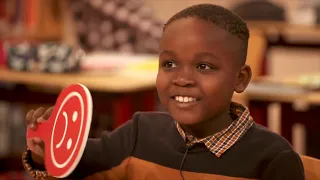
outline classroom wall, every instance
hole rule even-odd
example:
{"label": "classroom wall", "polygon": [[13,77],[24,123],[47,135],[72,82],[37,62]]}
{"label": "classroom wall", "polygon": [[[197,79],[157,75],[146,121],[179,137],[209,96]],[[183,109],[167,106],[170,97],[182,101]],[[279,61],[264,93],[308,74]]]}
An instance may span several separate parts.
{"label": "classroom wall", "polygon": [[[155,11],[156,16],[160,18],[161,19],[166,20],[172,16],[175,13],[188,6],[199,3],[212,3],[221,5],[227,7],[234,3],[234,0],[145,0],[146,4],[155,10],[154,13]],[[241,1],[243,0],[238,0]]]}
{"label": "classroom wall", "polygon": [[[217,4],[223,6],[227,8],[230,8],[238,3],[246,2],[251,0],[145,0],[146,4],[155,10],[156,16],[164,20],[166,20],[170,17],[176,12],[186,7],[194,4],[205,3],[210,3]],[[304,1],[298,0],[271,0],[271,2],[273,2],[285,8],[290,10],[296,8],[299,4],[303,2]]]}
{"label": "classroom wall", "polygon": [[[320,72],[320,54],[318,50],[305,48],[301,49],[285,48],[279,47],[275,47],[270,50],[267,55],[268,59],[268,67],[269,69],[268,74],[281,78],[280,77],[286,76],[292,74],[304,73],[309,72]],[[251,0],[145,0],[146,4],[154,10],[155,16],[165,21],[169,19],[173,14],[187,7],[195,4],[204,3],[211,3],[220,5],[229,8],[239,3]],[[298,8],[300,4],[308,1],[294,0],[270,0],[280,6],[285,8],[288,16],[293,11]]]}

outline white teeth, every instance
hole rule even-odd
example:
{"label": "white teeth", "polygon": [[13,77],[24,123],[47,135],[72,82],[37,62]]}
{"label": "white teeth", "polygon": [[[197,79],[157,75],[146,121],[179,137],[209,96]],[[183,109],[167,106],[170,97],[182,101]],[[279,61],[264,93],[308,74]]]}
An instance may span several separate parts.
{"label": "white teeth", "polygon": [[175,96],[175,100],[179,102],[184,103],[192,102],[196,100],[196,98],[192,97],[183,96],[185,97],[181,96]]}

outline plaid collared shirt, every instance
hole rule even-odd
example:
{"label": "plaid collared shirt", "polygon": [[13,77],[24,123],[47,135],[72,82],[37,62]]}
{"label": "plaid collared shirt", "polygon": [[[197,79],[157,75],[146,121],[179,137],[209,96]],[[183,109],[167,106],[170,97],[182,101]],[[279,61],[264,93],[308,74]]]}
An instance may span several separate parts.
{"label": "plaid collared shirt", "polygon": [[232,101],[230,109],[231,117],[236,117],[233,121],[231,125],[230,125],[225,129],[215,134],[201,139],[197,139],[197,138],[189,134],[186,134],[182,128],[177,122],[176,124],[177,128],[180,134],[186,142],[187,146],[191,146],[197,143],[202,143],[213,153],[218,157],[219,157],[226,151],[235,144],[240,137],[245,134],[248,129],[252,126],[254,122],[251,116],[250,116],[248,108],[237,103],[233,102]]}

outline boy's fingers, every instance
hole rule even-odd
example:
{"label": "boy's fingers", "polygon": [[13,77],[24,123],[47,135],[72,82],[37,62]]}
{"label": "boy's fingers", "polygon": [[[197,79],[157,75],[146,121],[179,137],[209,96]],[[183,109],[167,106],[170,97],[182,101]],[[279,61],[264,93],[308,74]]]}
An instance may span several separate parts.
{"label": "boy's fingers", "polygon": [[53,107],[51,107],[47,109],[44,113],[42,117],[42,119],[47,120],[48,120],[53,110]]}
{"label": "boy's fingers", "polygon": [[34,130],[36,127],[35,123],[34,123],[32,118],[34,114],[35,110],[33,110],[33,109],[29,111],[26,116],[26,123],[29,129],[30,128]]}
{"label": "boy's fingers", "polygon": [[37,119],[44,113],[45,109],[41,107],[42,108],[39,108],[35,111],[34,112],[32,116],[31,121],[29,123],[29,128],[33,129],[34,131],[37,127]]}
{"label": "boy's fingers", "polygon": [[45,147],[45,145],[43,141],[42,140],[40,141],[36,144],[40,146],[38,147],[41,147],[43,150]]}
{"label": "boy's fingers", "polygon": [[29,138],[31,139],[27,139],[27,147],[33,152],[37,154],[43,154],[44,148],[44,142],[38,138]]}
{"label": "boy's fingers", "polygon": [[47,120],[42,117],[41,117],[37,119],[37,123],[41,123]]}
{"label": "boy's fingers", "polygon": [[44,142],[39,138],[32,138],[33,142],[36,144],[42,144]]}
{"label": "boy's fingers", "polygon": [[32,117],[32,122],[35,123],[36,123],[37,119],[43,115],[45,111],[46,110],[42,107],[41,107],[37,109],[34,113]]}
{"label": "boy's fingers", "polygon": [[35,111],[33,109],[29,111],[28,112],[26,115],[26,121],[28,125],[32,120],[32,117]]}
{"label": "boy's fingers", "polygon": [[34,147],[35,145],[32,139],[27,139],[27,147],[32,151],[34,151]]}

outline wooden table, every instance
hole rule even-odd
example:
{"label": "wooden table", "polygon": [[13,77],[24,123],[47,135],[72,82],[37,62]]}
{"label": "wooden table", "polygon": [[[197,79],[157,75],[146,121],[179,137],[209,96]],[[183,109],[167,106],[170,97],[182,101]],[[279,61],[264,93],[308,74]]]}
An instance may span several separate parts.
{"label": "wooden table", "polygon": [[299,74],[293,74],[287,77],[282,78],[278,78],[273,76],[262,76],[255,80],[257,80],[261,82],[273,84],[285,85],[297,87],[313,88],[320,89],[320,72],[315,72],[313,73],[306,73],[302,74],[298,73]]}
{"label": "wooden table", "polygon": [[17,101],[27,101],[29,94],[21,95],[21,93],[29,93],[30,96],[35,97],[39,99],[29,100],[34,102],[41,101],[47,96],[51,96],[51,103],[53,98],[56,98],[61,89],[70,84],[76,83],[80,83],[84,85],[92,92],[94,105],[95,108],[102,108],[102,112],[108,110],[107,108],[111,108],[112,115],[115,121],[114,128],[115,128],[130,119],[135,110],[134,105],[139,101],[142,105],[138,110],[154,110],[156,97],[155,92],[155,77],[156,73],[152,72],[149,76],[143,75],[137,75],[121,72],[114,72],[110,73],[106,72],[85,72],[70,74],[53,74],[41,73],[19,72],[13,71],[6,69],[0,69],[0,83],[14,84],[18,84],[26,86],[36,86],[38,91],[32,95],[30,91],[26,92],[27,89],[19,90],[11,92],[2,92],[0,96],[0,100],[6,100],[10,101],[14,99]]}
{"label": "wooden table", "polygon": [[[320,91],[316,90],[310,90],[300,83],[299,78],[297,78],[301,76],[290,77],[282,79],[278,79],[271,77],[266,76],[261,78],[261,79],[251,83],[243,95],[243,98],[247,100],[250,111],[256,122],[263,125],[268,127],[267,118],[268,120],[268,115],[267,111],[269,104],[276,103],[280,104],[281,110],[281,135],[287,139],[288,141],[292,143],[292,127],[297,123],[302,124],[306,127],[307,131],[312,133],[320,131],[320,113]],[[316,148],[320,149],[320,147]]]}

